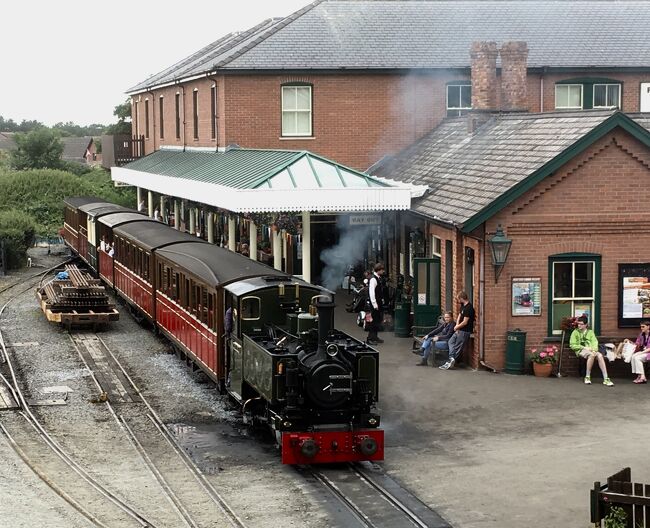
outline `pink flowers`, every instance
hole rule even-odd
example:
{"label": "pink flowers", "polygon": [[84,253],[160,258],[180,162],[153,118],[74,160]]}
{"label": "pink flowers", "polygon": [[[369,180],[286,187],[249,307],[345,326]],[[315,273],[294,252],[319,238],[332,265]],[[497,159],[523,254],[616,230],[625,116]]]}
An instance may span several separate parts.
{"label": "pink flowers", "polygon": [[539,350],[538,348],[531,348],[531,361],[542,364],[553,363],[557,362],[557,356],[558,350],[557,346],[553,345],[546,345],[543,349]]}

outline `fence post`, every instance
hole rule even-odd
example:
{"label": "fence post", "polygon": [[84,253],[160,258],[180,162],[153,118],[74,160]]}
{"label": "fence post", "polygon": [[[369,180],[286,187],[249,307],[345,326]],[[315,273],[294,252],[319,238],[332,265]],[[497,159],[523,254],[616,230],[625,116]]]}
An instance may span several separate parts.
{"label": "fence post", "polygon": [[597,481],[593,483],[594,485],[592,490],[590,490],[590,498],[591,522],[596,526],[600,527],[601,525],[600,503],[599,499],[601,483]]}

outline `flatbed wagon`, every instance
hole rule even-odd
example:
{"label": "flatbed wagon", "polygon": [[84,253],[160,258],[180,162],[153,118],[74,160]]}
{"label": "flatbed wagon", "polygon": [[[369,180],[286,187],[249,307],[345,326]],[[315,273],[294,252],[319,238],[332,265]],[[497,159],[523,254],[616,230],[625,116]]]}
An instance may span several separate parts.
{"label": "flatbed wagon", "polygon": [[94,279],[73,265],[68,265],[63,276],[59,276],[36,290],[36,297],[48,321],[58,323],[68,327],[75,326],[95,326],[104,325],[119,319],[119,313],[115,306],[109,299],[104,287],[98,279]]}

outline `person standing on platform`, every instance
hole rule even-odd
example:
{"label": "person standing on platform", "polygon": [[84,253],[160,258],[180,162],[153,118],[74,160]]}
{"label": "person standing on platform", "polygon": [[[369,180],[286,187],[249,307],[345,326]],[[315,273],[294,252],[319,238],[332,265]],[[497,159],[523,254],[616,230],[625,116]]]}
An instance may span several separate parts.
{"label": "person standing on platform", "polygon": [[368,292],[371,305],[371,314],[372,320],[369,326],[369,331],[367,339],[367,344],[374,345],[385,342],[377,336],[381,328],[383,317],[382,311],[385,295],[382,277],[384,273],[384,265],[380,263],[375,264],[373,273],[369,281],[369,288]]}
{"label": "person standing on platform", "polygon": [[457,298],[461,305],[461,309],[454,327],[454,333],[448,341],[449,351],[449,358],[447,362],[438,368],[445,370],[453,368],[465,345],[468,341],[472,333],[475,319],[475,311],[466,292],[463,291],[459,293]]}

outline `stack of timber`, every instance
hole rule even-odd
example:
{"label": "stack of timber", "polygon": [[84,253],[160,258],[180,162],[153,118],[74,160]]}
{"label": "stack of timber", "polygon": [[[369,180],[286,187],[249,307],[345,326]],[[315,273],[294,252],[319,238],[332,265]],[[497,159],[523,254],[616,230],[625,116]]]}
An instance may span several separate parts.
{"label": "stack of timber", "polygon": [[109,298],[107,292],[99,279],[95,279],[75,265],[65,265],[66,279],[55,278],[37,290],[37,297],[48,320],[69,326],[74,325],[92,325],[103,324],[119,319],[119,313]]}

